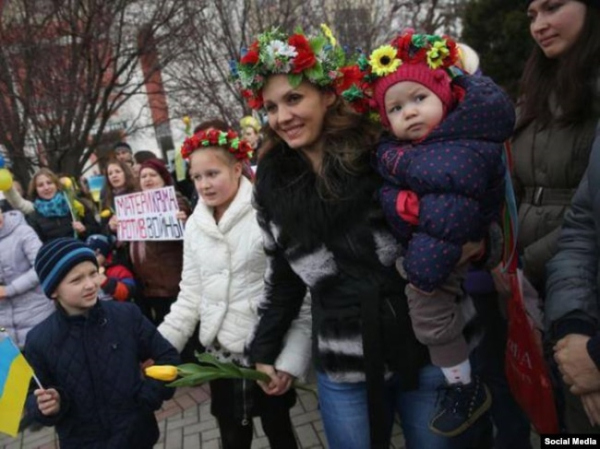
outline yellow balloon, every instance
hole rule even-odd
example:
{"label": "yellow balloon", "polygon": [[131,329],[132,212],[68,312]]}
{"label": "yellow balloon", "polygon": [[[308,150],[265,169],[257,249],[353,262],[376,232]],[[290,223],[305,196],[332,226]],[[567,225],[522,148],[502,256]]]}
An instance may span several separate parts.
{"label": "yellow balloon", "polygon": [[0,169],[0,191],[4,191],[8,190],[12,187],[13,181],[12,177],[10,173],[7,169]]}

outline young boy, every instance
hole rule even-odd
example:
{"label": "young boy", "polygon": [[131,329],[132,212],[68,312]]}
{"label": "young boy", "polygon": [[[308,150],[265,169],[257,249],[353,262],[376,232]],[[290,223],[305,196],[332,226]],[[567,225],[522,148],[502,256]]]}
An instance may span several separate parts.
{"label": "young boy", "polygon": [[140,364],[151,358],[157,365],[178,364],[179,358],[176,351],[141,313],[136,305],[111,301],[98,301],[99,278],[97,258],[93,251],[82,242],[71,238],[59,238],[43,245],[36,258],[35,268],[45,294],[57,302],[57,311],[33,329],[28,336],[25,347],[27,358],[43,387],[35,390],[28,398],[26,405],[28,415],[43,425],[56,426],[61,448],[152,448],[160,435],[153,411],[159,409],[163,401],[172,397],[174,390],[165,386],[162,382],[142,377]]}
{"label": "young boy", "polygon": [[[475,376],[471,376],[468,345],[463,334],[465,321],[461,307],[467,303],[462,287],[470,258],[481,258],[486,249],[477,243],[486,237],[492,224],[499,221],[504,192],[503,142],[510,137],[515,120],[513,106],[507,95],[488,78],[461,75],[451,79],[453,67],[458,61],[458,48],[449,38],[406,32],[371,54],[369,66],[373,103],[380,115],[382,124],[392,134],[380,141],[375,158],[376,169],[386,181],[380,192],[380,200],[391,227],[406,249],[405,256],[399,263],[399,269],[408,280],[407,295],[412,323],[417,338],[428,347],[433,365],[441,367],[449,387],[430,423],[430,429],[447,436],[455,436],[464,431],[491,406],[491,397],[487,387]],[[475,257],[463,257],[464,248],[475,253]]]}
{"label": "young boy", "polygon": [[111,241],[105,235],[99,234],[93,234],[86,239],[86,244],[95,252],[99,268],[99,283],[100,287],[99,296],[99,300],[115,300],[121,302],[133,301],[136,290],[136,284],[133,273],[126,267],[114,260]]}

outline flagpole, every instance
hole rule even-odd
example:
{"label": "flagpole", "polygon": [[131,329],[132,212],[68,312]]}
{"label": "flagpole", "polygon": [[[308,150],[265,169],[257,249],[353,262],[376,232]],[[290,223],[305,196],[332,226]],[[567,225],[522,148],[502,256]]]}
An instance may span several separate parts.
{"label": "flagpole", "polygon": [[[5,334],[11,344],[21,352],[5,329],[6,328],[0,327],[0,333],[1,333]],[[44,389],[39,379],[35,373],[33,373],[33,378],[39,388],[40,389]]]}

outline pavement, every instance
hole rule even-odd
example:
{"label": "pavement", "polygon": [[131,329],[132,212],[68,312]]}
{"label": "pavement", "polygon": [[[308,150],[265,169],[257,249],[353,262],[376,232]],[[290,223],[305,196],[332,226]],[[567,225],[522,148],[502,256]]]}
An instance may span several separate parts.
{"label": "pavement", "polygon": [[[173,399],[166,401],[156,414],[161,434],[159,442],[155,445],[155,449],[221,449],[221,444],[219,432],[216,421],[210,413],[210,395],[208,386],[178,388]],[[323,449],[327,447],[316,398],[311,392],[298,391],[299,400],[290,411],[300,449]],[[53,428],[44,428],[33,432],[26,430],[16,438],[0,437],[0,448],[11,449],[58,449],[58,440]],[[252,445],[252,449],[268,448],[269,444],[259,420],[254,419],[255,436]],[[395,426],[392,443],[394,449],[404,449],[404,441],[399,426]]]}
{"label": "pavement", "polygon": [[[220,436],[216,421],[210,413],[210,395],[208,386],[178,388],[173,399],[166,401],[156,414],[161,434],[160,439],[153,449],[221,449]],[[326,449],[327,446],[318,408],[317,399],[313,393],[298,391],[298,401],[291,411],[292,420],[300,449]],[[0,436],[0,449],[59,449],[58,440],[53,428],[45,428],[33,432],[27,430],[14,438]],[[254,423],[255,434],[252,444],[252,449],[268,448],[269,444],[259,420],[255,418]],[[393,429],[390,449],[405,449],[404,438],[397,422]],[[539,437],[532,431],[532,448],[540,447]]]}

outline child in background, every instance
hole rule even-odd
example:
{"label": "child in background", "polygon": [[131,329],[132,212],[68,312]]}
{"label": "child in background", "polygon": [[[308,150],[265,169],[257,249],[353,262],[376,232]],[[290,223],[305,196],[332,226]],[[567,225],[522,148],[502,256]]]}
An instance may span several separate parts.
{"label": "child in background", "polygon": [[142,377],[140,363],[152,358],[157,365],[178,364],[179,358],[176,351],[157,331],[134,304],[120,303],[113,301],[98,301],[99,278],[97,258],[93,251],[81,241],[69,238],[51,240],[41,248],[36,258],[35,268],[46,296],[56,301],[58,310],[29,332],[25,347],[27,358],[43,387],[35,390],[26,401],[27,414],[43,425],[56,426],[61,449],[101,448],[122,449],[151,449],[160,436],[154,412],[161,406],[163,401],[172,397],[174,389],[165,386],[163,382]]}
{"label": "child in background", "polygon": [[136,282],[132,272],[124,265],[114,261],[113,246],[109,238],[101,234],[96,234],[89,236],[86,240],[86,244],[95,252],[99,268],[99,281],[100,285],[99,300],[109,300],[113,299],[120,302],[132,301],[134,299],[136,290]]}
{"label": "child in background", "polygon": [[464,75],[454,68],[458,58],[458,50],[451,38],[414,34],[410,30],[373,52],[368,63],[363,59],[359,66],[367,71],[366,79],[371,82],[372,100],[389,135],[380,140],[374,164],[386,182],[380,191],[380,200],[389,223],[407,251],[397,267],[410,282],[406,290],[413,327],[417,338],[428,347],[432,363],[442,369],[448,384],[448,389],[430,423],[432,431],[448,436],[461,434],[491,406],[491,397],[487,388],[471,371],[468,346],[463,334],[465,321],[461,307],[466,298],[462,286],[470,258],[461,258],[464,245],[471,241],[476,258],[482,258],[487,248],[480,244],[494,222],[498,222],[504,197],[503,142],[511,135],[515,119],[513,106],[507,95],[488,78]]}
{"label": "child in background", "polygon": [[[187,222],[184,240],[183,269],[179,295],[158,331],[178,349],[182,349],[200,322],[198,338],[207,351],[224,362],[244,363],[244,345],[258,321],[257,307],[263,296],[265,271],[267,265],[262,236],[251,201],[253,188],[251,182],[241,174],[252,149],[232,131],[225,132],[213,128],[199,131],[183,143],[182,156],[189,161],[190,175],[201,199]],[[252,416],[259,416],[271,447],[275,449],[293,449],[297,447],[289,412],[296,400],[295,391],[291,389],[281,395],[268,395],[254,382],[239,379],[219,379],[210,382],[211,396],[211,412],[217,419],[224,449],[250,449],[253,436]],[[288,387],[294,377],[303,377],[310,361],[310,302],[306,300],[298,318],[294,323],[275,366]]]}

